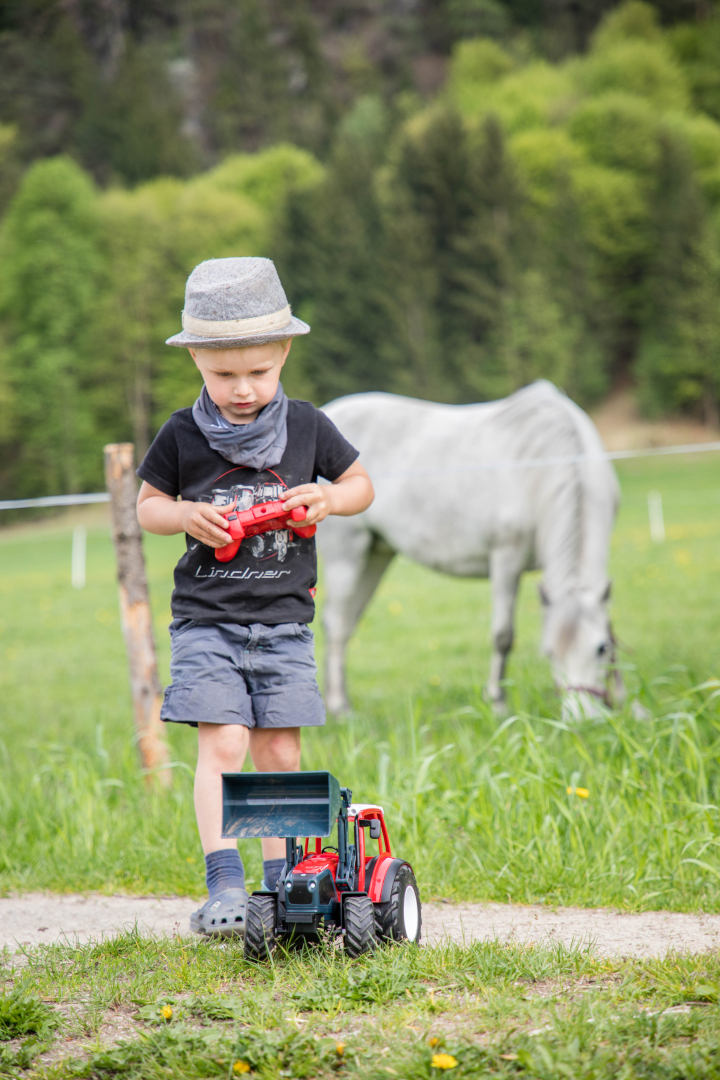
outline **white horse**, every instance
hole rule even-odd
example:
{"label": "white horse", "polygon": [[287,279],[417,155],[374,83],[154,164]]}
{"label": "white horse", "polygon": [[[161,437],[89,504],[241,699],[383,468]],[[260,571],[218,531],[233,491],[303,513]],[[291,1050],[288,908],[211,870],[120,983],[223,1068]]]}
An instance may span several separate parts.
{"label": "white horse", "polygon": [[376,487],[376,501],[361,516],[327,518],[317,534],[325,573],[326,703],[332,713],[348,710],[344,671],[345,649],[358,621],[393,556],[399,552],[424,565],[457,576],[490,577],[492,592],[492,655],[487,694],[499,712],[505,707],[503,681],[514,632],[514,611],[520,576],[525,570],[543,569],[541,596],[544,607],[543,652],[549,656],[566,716],[596,715],[599,701],[608,703],[608,676],[613,671],[617,699],[623,696],[622,680],[613,666],[614,644],[607,608],[610,594],[607,566],[609,541],[619,501],[619,486],[590,417],[551,384],[541,380],[500,401],[462,406],[437,404],[381,393],[360,394],[338,399],[323,409],[356,448]]}

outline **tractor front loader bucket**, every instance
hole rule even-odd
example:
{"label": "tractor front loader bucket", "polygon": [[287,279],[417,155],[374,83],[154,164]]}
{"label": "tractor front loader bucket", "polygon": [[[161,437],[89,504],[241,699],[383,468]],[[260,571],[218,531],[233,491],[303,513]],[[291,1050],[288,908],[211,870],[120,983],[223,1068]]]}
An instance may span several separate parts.
{"label": "tractor front loader bucket", "polygon": [[321,771],[278,773],[241,773],[223,774],[223,838],[330,836],[344,799],[338,782],[329,772]]}

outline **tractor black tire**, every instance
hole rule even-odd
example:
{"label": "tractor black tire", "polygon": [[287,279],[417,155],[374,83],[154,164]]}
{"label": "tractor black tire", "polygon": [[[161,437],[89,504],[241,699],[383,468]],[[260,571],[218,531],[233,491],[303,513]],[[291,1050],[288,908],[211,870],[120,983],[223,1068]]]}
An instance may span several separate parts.
{"label": "tractor black tire", "polygon": [[414,873],[408,865],[399,867],[394,880],[389,901],[374,904],[376,935],[380,942],[400,942],[405,941],[420,942],[422,920],[419,893]]}
{"label": "tractor black tire", "polygon": [[344,947],[349,956],[355,958],[376,948],[377,942],[375,928],[374,905],[368,896],[352,896],[345,899],[343,907],[344,919]]}
{"label": "tractor black tire", "polygon": [[262,961],[268,960],[277,946],[278,938],[276,933],[277,917],[277,902],[275,897],[271,895],[254,895],[249,898],[247,906],[244,945],[244,954],[246,958]]}

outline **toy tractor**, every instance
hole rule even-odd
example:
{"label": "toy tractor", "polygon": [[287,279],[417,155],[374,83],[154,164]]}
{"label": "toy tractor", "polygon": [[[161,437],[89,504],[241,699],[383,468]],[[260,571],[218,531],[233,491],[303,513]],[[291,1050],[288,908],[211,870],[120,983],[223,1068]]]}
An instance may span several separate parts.
{"label": "toy tractor", "polygon": [[[351,790],[341,787],[329,772],[223,774],[223,838],[286,837],[286,863],[274,892],[254,892],[248,901],[244,945],[246,957],[267,960],[280,940],[317,940],[320,929],[341,935],[346,951],[352,958],[372,949],[380,942],[421,940],[421,904],[412,866],[392,855],[382,807],[351,803]],[[323,847],[321,838],[331,835],[337,821],[337,847]],[[369,851],[371,841],[377,841],[377,851]],[[298,843],[297,836],[306,836],[304,845]]]}

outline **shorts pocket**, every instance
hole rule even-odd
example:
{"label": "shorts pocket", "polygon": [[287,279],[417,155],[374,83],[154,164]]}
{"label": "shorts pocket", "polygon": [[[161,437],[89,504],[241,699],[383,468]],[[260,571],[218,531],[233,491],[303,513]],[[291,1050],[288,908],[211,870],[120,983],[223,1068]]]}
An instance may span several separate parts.
{"label": "shorts pocket", "polygon": [[172,637],[176,638],[180,636],[188,630],[200,624],[195,619],[183,618],[179,619],[173,619],[169,626],[169,631]]}

